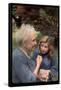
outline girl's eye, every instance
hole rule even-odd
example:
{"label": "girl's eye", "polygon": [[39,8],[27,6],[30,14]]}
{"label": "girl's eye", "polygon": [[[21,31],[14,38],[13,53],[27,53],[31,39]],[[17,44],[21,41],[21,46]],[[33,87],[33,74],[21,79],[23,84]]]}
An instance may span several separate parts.
{"label": "girl's eye", "polygon": [[44,47],[44,45],[41,45],[41,47]]}
{"label": "girl's eye", "polygon": [[46,45],[45,48],[48,48]]}
{"label": "girl's eye", "polygon": [[49,46],[46,46],[42,44],[41,43],[41,47],[49,48],[47,47]]}

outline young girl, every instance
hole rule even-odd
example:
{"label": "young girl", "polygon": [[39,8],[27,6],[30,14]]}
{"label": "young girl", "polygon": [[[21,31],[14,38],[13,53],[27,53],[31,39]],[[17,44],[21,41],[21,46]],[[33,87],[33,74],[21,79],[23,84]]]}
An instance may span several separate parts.
{"label": "young girl", "polygon": [[58,79],[58,71],[57,73],[58,69],[58,65],[57,67],[58,64],[55,62],[58,60],[54,59],[54,52],[53,41],[54,41],[52,37],[48,36],[43,36],[40,41],[39,46],[39,48],[34,51],[33,55],[33,59],[36,60],[36,59],[39,54],[42,58],[42,62],[40,66],[40,73],[41,81],[57,81]]}

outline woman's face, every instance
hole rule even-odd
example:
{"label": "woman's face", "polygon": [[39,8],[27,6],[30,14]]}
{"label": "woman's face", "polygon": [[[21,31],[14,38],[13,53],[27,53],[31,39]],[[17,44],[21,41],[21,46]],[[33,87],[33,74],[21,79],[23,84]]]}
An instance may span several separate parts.
{"label": "woman's face", "polygon": [[46,54],[48,51],[48,43],[41,43],[40,46],[40,50],[42,54]]}

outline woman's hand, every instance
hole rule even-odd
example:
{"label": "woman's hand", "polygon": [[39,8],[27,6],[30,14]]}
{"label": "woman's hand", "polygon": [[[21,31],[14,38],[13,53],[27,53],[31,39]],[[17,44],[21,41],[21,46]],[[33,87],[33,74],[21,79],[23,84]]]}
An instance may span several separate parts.
{"label": "woman's hand", "polygon": [[39,68],[40,67],[42,60],[42,56],[38,55],[36,59],[36,64]]}

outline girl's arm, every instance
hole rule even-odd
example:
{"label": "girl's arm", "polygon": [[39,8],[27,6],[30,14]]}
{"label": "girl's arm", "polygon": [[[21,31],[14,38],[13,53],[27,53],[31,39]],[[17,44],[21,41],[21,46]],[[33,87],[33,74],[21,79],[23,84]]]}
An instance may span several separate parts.
{"label": "girl's arm", "polygon": [[53,81],[57,81],[58,79],[58,60],[55,58],[54,57],[51,61],[51,65],[50,72],[50,76],[52,80]]}

